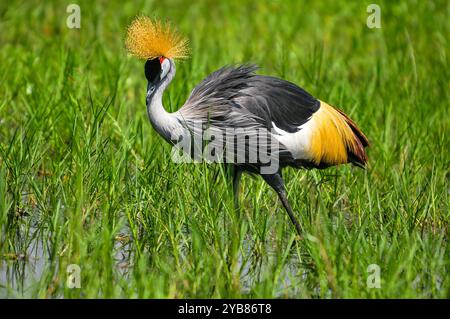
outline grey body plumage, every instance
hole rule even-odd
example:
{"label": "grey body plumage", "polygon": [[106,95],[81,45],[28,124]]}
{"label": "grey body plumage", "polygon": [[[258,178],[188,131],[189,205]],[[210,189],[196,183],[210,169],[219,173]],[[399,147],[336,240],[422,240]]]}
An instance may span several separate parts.
{"label": "grey body plumage", "polygon": [[195,116],[203,118],[208,111],[215,125],[229,127],[245,127],[249,126],[268,129],[273,129],[273,122],[279,127],[288,132],[298,131],[298,126],[302,125],[319,108],[319,101],[302,89],[290,82],[272,77],[253,74],[258,68],[253,65],[242,65],[235,67],[225,67],[211,74],[194,89],[185,104],[181,107],[180,112],[185,117]]}

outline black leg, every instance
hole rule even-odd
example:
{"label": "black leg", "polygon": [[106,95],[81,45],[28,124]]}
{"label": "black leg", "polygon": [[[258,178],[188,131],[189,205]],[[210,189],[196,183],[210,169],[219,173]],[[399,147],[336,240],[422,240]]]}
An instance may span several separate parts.
{"label": "black leg", "polygon": [[233,175],[233,188],[234,202],[234,206],[236,211],[239,212],[240,208],[239,203],[239,188],[242,172],[239,168],[235,167],[234,166]]}
{"label": "black leg", "polygon": [[287,195],[282,177],[280,173],[269,175],[261,175],[264,179],[277,193],[282,203],[292,222],[295,227],[298,234],[300,237],[302,234],[302,230],[300,225],[296,218],[294,213],[287,198]]}

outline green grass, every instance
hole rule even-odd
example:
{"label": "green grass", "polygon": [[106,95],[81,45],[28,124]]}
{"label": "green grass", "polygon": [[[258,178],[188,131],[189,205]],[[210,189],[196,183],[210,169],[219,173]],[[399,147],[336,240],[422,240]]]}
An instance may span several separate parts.
{"label": "green grass", "polygon": [[[450,197],[449,90],[449,1],[376,1],[381,7],[382,29],[368,29],[366,23],[368,1],[343,2],[277,1],[251,3],[244,1],[202,1],[106,2],[77,1],[81,8],[81,30],[66,28],[66,3],[18,1],[0,4],[0,297],[76,298],[115,297],[146,298],[271,297],[310,298],[446,298],[450,297],[449,201]],[[123,32],[138,12],[169,19],[191,40],[192,58],[177,65],[177,75],[164,97],[166,108],[173,111],[182,105],[192,88],[208,74],[226,64],[252,62],[262,66],[258,73],[279,76],[298,84],[317,97],[341,108],[356,121],[371,141],[367,171],[347,166],[318,171],[285,170],[289,197],[307,237],[298,243],[294,238],[294,229],[273,191],[258,178],[244,177],[240,199],[241,215],[233,212],[232,190],[217,166],[172,163],[169,147],[153,130],[146,116],[143,63],[125,54]],[[81,289],[68,289],[66,268],[72,263],[81,267]],[[381,289],[367,288],[368,265],[380,265]]]}

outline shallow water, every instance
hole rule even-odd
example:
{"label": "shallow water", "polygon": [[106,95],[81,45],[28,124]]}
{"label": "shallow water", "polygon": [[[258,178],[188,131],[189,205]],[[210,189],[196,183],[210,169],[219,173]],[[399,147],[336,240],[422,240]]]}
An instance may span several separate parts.
{"label": "shallow water", "polygon": [[27,292],[38,282],[46,269],[49,265],[49,260],[44,243],[37,235],[36,227],[30,227],[31,243],[21,252],[15,254],[11,253],[6,253],[1,255],[0,264],[0,297],[14,297],[22,296],[26,297],[28,294]]}
{"label": "shallow water", "polygon": [[[30,240],[25,251],[17,254],[4,254],[0,260],[0,298],[34,297],[46,292],[37,292],[41,278],[47,272],[55,272],[55,277],[59,270],[57,264],[52,267],[49,249],[41,235],[37,234],[37,228],[31,225],[29,236]],[[238,267],[243,294],[248,294],[261,278],[261,274],[267,273],[275,262],[276,254],[266,247],[267,255],[263,258],[255,253],[252,240],[249,236],[244,240],[243,249],[239,252]],[[120,233],[115,237],[114,248],[114,255],[116,270],[126,279],[132,274],[134,255],[132,237],[128,227],[124,227]],[[297,257],[292,255],[287,257],[286,264],[279,275],[276,292],[277,297],[295,296],[298,292],[295,287],[297,281],[306,279],[306,273],[302,272]],[[184,255],[182,248],[179,252]]]}
{"label": "shallow water", "polygon": [[[37,295],[35,289],[38,285],[44,274],[48,271],[52,272],[52,265],[56,276],[59,270],[57,260],[55,265],[50,264],[52,263],[48,248],[43,237],[37,234],[37,228],[32,225],[29,229],[30,242],[24,251],[13,255],[13,253],[0,255],[0,298],[11,298],[34,297]],[[133,256],[131,236],[127,232],[127,228],[115,238],[114,249],[114,258],[116,262],[116,266],[119,273],[124,276],[128,276]]]}

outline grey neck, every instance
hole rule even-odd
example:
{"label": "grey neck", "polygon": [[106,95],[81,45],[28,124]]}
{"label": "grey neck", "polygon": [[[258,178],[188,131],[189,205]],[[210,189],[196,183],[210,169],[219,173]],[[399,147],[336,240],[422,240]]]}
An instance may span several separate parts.
{"label": "grey neck", "polygon": [[176,117],[176,113],[168,113],[163,106],[162,99],[164,91],[170,83],[174,77],[176,72],[175,65],[170,59],[171,67],[165,78],[157,84],[155,89],[153,93],[149,92],[150,84],[148,84],[147,89],[146,103],[147,107],[147,113],[150,121],[155,130],[163,137],[167,140],[171,140],[171,134],[180,124]]}

